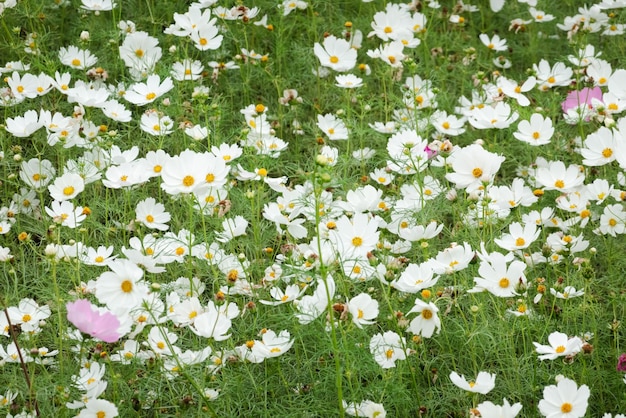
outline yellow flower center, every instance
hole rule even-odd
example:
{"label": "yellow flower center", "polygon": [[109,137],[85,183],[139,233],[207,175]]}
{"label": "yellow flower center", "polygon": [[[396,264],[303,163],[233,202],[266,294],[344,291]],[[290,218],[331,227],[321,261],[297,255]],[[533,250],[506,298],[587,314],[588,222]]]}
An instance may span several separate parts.
{"label": "yellow flower center", "polygon": [[605,158],[610,158],[612,156],[613,152],[611,148],[604,148],[602,152],[602,156]]}
{"label": "yellow flower center", "polygon": [[446,121],[442,123],[442,127],[445,129],[449,129],[450,127],[450,126],[449,122]]}
{"label": "yellow flower center", "polygon": [[200,38],[199,41],[200,45],[205,46],[208,42],[206,38]]}
{"label": "yellow flower center", "polygon": [[421,314],[424,319],[431,319],[433,316],[433,312],[429,309],[423,309],[423,312],[422,310]]}
{"label": "yellow flower center", "polygon": [[540,133],[535,131],[536,132],[533,132],[532,136],[535,140],[538,139],[539,139],[540,135]]}
{"label": "yellow flower center", "polygon": [[104,257],[100,256],[98,256],[93,260],[98,263],[102,263],[104,261]]}
{"label": "yellow flower center", "polygon": [[68,186],[63,189],[63,194],[67,196],[69,196],[73,194],[75,190],[76,189],[72,186]]}
{"label": "yellow flower center", "polygon": [[165,347],[165,343],[162,341],[160,341],[156,344],[159,349],[163,350]]}
{"label": "yellow flower center", "polygon": [[356,247],[358,247],[362,245],[363,243],[363,239],[360,237],[354,237],[352,240],[352,244]]}
{"label": "yellow flower center", "polygon": [[612,218],[608,221],[608,224],[612,227],[616,226],[617,222],[616,219]]}
{"label": "yellow flower center", "polygon": [[559,345],[561,346],[556,347],[555,352],[560,354],[564,352],[565,351],[565,347],[563,345]]}
{"label": "yellow flower center", "polygon": [[156,173],[160,173],[162,169],[162,166],[160,165],[155,165],[153,169],[154,172]]}
{"label": "yellow flower center", "polygon": [[23,322],[28,322],[32,319],[31,315],[28,314],[24,314],[22,318]]}
{"label": "yellow flower center", "polygon": [[138,58],[142,58],[144,54],[144,51],[140,49],[136,49],[138,50],[135,50],[135,54]]}
{"label": "yellow flower center", "polygon": [[563,188],[565,185],[564,181],[559,179],[560,180],[556,180],[554,184],[554,187],[559,188]]}
{"label": "yellow flower center", "polygon": [[210,173],[206,175],[205,180],[208,183],[212,183],[215,179],[215,175],[211,173]]}
{"label": "yellow flower center", "polygon": [[151,215],[147,215],[146,218],[145,218],[148,223],[150,223],[154,222],[154,217]]}
{"label": "yellow flower center", "polygon": [[146,95],[146,99],[148,100],[152,100],[156,97],[156,93],[152,92],[151,92],[147,94]]}
{"label": "yellow flower center", "polygon": [[384,33],[388,34],[392,32],[393,31],[391,27],[390,26],[386,26],[384,29]]}
{"label": "yellow flower center", "polygon": [[385,353],[386,357],[389,359],[391,359],[394,353],[394,350],[392,349],[388,349]]}
{"label": "yellow flower center", "polygon": [[71,61],[71,64],[74,66],[79,66],[81,65],[81,61],[79,59],[75,58]]}
{"label": "yellow flower center", "polygon": [[476,178],[482,177],[483,173],[482,169],[477,167],[472,170],[472,175]]}
{"label": "yellow flower center", "polygon": [[520,247],[525,245],[525,239],[521,237],[520,237],[516,239],[515,244],[516,246]]}
{"label": "yellow flower center", "polygon": [[121,288],[123,292],[128,293],[132,291],[133,289],[133,283],[129,280],[124,280],[121,284]]}
{"label": "yellow flower center", "polygon": [[571,412],[573,408],[572,404],[566,402],[562,404],[560,410],[561,408],[561,412],[566,413],[567,413]]}
{"label": "yellow flower center", "polygon": [[338,57],[333,55],[329,59],[331,63],[335,64],[339,62],[339,58]]}
{"label": "yellow flower center", "polygon": [[189,187],[191,187],[195,182],[195,180],[193,176],[188,175],[184,177],[182,182],[184,186]]}

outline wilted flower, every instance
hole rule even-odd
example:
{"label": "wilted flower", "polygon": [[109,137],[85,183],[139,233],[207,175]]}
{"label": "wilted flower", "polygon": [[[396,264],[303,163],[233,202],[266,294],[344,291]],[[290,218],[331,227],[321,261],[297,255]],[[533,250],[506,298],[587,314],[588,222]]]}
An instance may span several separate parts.
{"label": "wilted flower", "polygon": [[616,368],[618,372],[626,372],[626,353],[623,353],[619,356]]}

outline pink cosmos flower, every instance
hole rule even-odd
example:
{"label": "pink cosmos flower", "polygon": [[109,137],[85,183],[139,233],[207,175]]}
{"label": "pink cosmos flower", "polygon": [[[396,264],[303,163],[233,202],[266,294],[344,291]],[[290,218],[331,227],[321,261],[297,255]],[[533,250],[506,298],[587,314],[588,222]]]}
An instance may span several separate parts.
{"label": "pink cosmos flower", "polygon": [[565,100],[562,104],[562,108],[564,113],[568,113],[568,110],[578,108],[580,105],[585,104],[589,107],[591,107],[593,98],[597,99],[601,101],[603,96],[602,91],[599,86],[592,88],[584,88],[579,91],[575,90],[569,92]]}
{"label": "pink cosmos flower", "polygon": [[117,342],[121,336],[118,331],[120,324],[119,319],[112,313],[108,311],[100,309],[84,299],[80,299],[66,304],[67,312],[67,319],[77,328],[82,332],[108,343]]}

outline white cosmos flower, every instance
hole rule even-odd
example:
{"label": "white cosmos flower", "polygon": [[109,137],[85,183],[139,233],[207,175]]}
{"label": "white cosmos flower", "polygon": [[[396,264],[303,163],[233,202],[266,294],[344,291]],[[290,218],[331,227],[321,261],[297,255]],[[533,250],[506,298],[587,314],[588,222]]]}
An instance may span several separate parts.
{"label": "white cosmos flower", "polygon": [[222,341],[228,339],[231,334],[227,334],[232,325],[231,320],[227,314],[217,309],[212,302],[203,313],[195,317],[194,323],[189,327],[196,335],[207,338],[212,338],[216,341]]}
{"label": "white cosmos flower", "polygon": [[48,189],[52,198],[59,201],[69,200],[75,197],[84,190],[85,183],[83,179],[80,175],[73,173],[68,173],[56,178],[53,184],[49,185]]}
{"label": "white cosmos flower", "polygon": [[410,350],[406,348],[406,342],[404,338],[392,331],[387,331],[383,334],[379,333],[373,336],[370,341],[370,351],[374,357],[375,361],[384,369],[395,367],[395,362],[398,360],[405,360]]}
{"label": "white cosmos flower", "polygon": [[141,116],[141,120],[140,127],[143,131],[153,136],[163,136],[171,134],[173,132],[174,124],[172,119],[168,116],[162,115],[158,112],[154,111],[148,111]]}
{"label": "white cosmos flower", "polygon": [[56,200],[51,203],[51,208],[46,207],[45,211],[54,221],[70,228],[75,228],[79,226],[86,217],[86,215],[83,211],[83,207],[81,206],[74,207],[73,203],[69,201],[58,201]]}
{"label": "white cosmos flower", "polygon": [[27,137],[33,134],[43,126],[39,119],[39,113],[34,110],[29,110],[22,116],[18,116],[14,118],[7,118],[5,121],[5,127],[6,131],[17,137]]}
{"label": "white cosmos flower", "polygon": [[481,402],[476,408],[480,413],[482,418],[513,418],[518,415],[522,408],[522,403],[516,403],[511,405],[505,397],[501,406],[495,404],[489,401]]}
{"label": "white cosmos flower", "polygon": [[112,99],[107,101],[101,108],[102,112],[109,118],[115,121],[122,122],[130,122],[132,119],[132,115],[131,111],[127,110],[124,106],[116,100]]}
{"label": "white cosmos flower", "polygon": [[356,65],[357,51],[353,49],[348,41],[335,37],[333,34],[324,39],[323,44],[315,43],[314,48],[314,52],[323,67],[327,67],[339,72],[343,72],[351,70]]}
{"label": "white cosmos flower", "polygon": [[372,298],[368,293],[361,293],[354,297],[347,302],[348,310],[352,317],[352,321],[359,329],[364,325],[374,324],[379,312],[379,304],[377,300]]}
{"label": "white cosmos flower", "polygon": [[171,220],[171,215],[165,211],[165,207],[162,203],[156,202],[155,198],[149,197],[137,203],[136,210],[136,219],[140,221],[145,226],[152,229],[156,229],[161,231],[165,231],[170,227],[166,224]]}
{"label": "white cosmos flower", "polygon": [[437,314],[439,310],[432,302],[426,303],[418,298],[415,301],[414,307],[407,313],[407,316],[412,313],[419,313],[419,315],[412,320],[409,325],[408,330],[414,334],[419,335],[425,338],[430,338],[435,332],[439,333],[441,326],[441,321]]}
{"label": "white cosmos flower", "polygon": [[540,400],[538,405],[540,413],[545,417],[558,418],[581,418],[585,416],[588,405],[588,400],[590,396],[590,391],[588,385],[577,386],[576,382],[570,379],[564,378],[555,385],[551,385],[544,388],[543,393],[543,399]]}
{"label": "white cosmos flower", "polygon": [[514,137],[521,141],[525,142],[531,145],[536,146],[548,144],[554,133],[554,129],[551,118],[544,118],[541,114],[535,113],[531,115],[530,121],[522,120],[518,125],[518,131],[513,133]]}
{"label": "white cosmos flower", "polygon": [[160,77],[154,73],[148,77],[145,83],[142,82],[131,85],[127,90],[124,96],[125,99],[129,102],[136,105],[141,106],[154,102],[155,100],[171,90],[174,86],[171,78],[167,77],[161,82]]}
{"label": "white cosmos flower", "polygon": [[453,384],[460,388],[470,392],[485,394],[489,393],[495,386],[496,375],[483,371],[479,372],[475,380],[467,381],[465,377],[453,371],[449,376]]}
{"label": "white cosmos flower", "polygon": [[332,114],[326,114],[324,115],[318,115],[317,117],[318,121],[317,126],[327,135],[330,140],[343,140],[348,139],[349,132],[345,125],[343,121]]}
{"label": "white cosmos flower", "polygon": [[108,266],[112,271],[102,273],[96,282],[96,289],[95,294],[97,299],[108,307],[115,313],[124,313],[140,305],[143,300],[148,297],[148,287],[143,280],[143,270],[131,261],[124,259],[117,259],[110,262]]}
{"label": "white cosmos flower", "polygon": [[537,353],[539,354],[539,360],[553,360],[559,357],[569,356],[574,355],[582,350],[583,342],[579,337],[575,337],[569,338],[567,334],[556,331],[548,336],[549,345],[542,345],[536,342],[533,342]]}
{"label": "white cosmos flower", "polygon": [[352,89],[360,87],[363,85],[363,79],[351,74],[345,75],[337,75],[335,78],[336,82],[336,86],[341,88]]}

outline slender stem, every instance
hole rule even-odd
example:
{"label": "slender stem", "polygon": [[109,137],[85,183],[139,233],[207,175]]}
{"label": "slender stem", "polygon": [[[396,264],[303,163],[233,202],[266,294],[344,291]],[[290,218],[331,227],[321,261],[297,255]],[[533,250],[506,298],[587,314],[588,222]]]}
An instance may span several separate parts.
{"label": "slender stem", "polygon": [[35,395],[33,392],[33,388],[25,362],[19,345],[15,333],[14,329],[11,322],[7,307],[4,307],[4,312],[7,322],[9,328],[9,332],[12,340],[16,348],[19,357],[21,369],[22,369],[27,386],[29,390],[30,403],[33,405],[37,417],[41,416],[39,409],[38,403]]}
{"label": "slender stem", "polygon": [[319,269],[326,292],[328,300],[327,308],[331,331],[331,340],[333,348],[336,378],[335,382],[337,391],[337,400],[339,407],[339,416],[342,418],[346,415],[343,408],[343,396],[342,381],[341,364],[337,336],[337,328],[333,316],[332,300],[328,285],[328,276],[326,268],[323,258],[320,229],[321,219],[319,207],[320,197],[323,188],[319,185],[315,183],[317,170],[313,173],[314,185],[314,201],[316,238],[319,257],[320,269]]}

